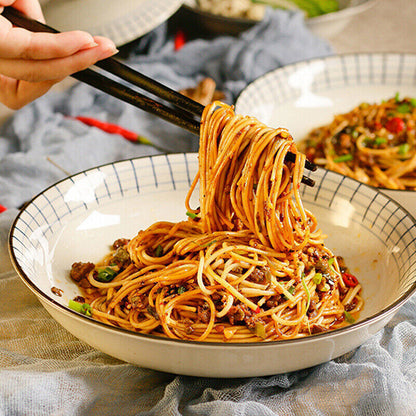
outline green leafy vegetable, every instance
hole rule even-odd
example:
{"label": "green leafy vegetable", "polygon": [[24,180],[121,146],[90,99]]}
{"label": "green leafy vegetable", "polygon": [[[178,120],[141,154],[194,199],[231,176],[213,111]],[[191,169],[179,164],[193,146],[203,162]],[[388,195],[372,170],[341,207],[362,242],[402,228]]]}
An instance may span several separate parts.
{"label": "green leafy vegetable", "polygon": [[289,10],[294,10],[299,9],[304,11],[308,17],[313,17],[328,13],[334,12],[339,10],[338,0],[252,0],[253,3],[258,3],[270,6],[274,8],[281,8]]}

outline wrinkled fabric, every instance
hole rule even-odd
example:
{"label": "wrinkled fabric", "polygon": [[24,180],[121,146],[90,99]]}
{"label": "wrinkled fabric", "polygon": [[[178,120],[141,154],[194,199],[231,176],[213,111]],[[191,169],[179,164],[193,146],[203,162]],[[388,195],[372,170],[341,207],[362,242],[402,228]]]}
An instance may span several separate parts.
{"label": "wrinkled fabric", "polygon": [[[401,308],[389,324],[358,349],[330,362],[305,370],[265,377],[233,379],[213,379],[182,376],[153,371],[125,363],[97,351],[71,335],[51,318],[13,270],[7,250],[7,238],[10,227],[18,212],[18,207],[55,182],[71,174],[102,164],[133,157],[160,153],[159,147],[171,152],[197,151],[198,144],[195,136],[87,86],[78,84],[64,92],[51,92],[16,113],[0,130],[0,204],[7,208],[0,216],[0,416],[47,415],[73,416],[78,415],[173,415],[245,415],[249,416],[300,415],[416,415],[416,301],[415,296]],[[332,54],[330,46],[310,33],[305,27],[301,15],[294,13],[269,11],[265,20],[237,38],[221,37],[211,40],[193,40],[176,53],[165,24],[137,42],[127,59],[128,64],[174,89],[190,87],[205,76],[213,77],[231,104],[246,85],[270,70],[298,61]],[[119,124],[148,138],[157,148],[129,142],[122,138],[82,124],[72,118],[77,115],[90,116]]]}

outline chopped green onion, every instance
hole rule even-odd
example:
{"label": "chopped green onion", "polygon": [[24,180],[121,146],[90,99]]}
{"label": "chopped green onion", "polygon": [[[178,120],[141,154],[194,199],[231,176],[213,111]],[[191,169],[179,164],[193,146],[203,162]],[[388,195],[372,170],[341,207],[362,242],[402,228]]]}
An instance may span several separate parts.
{"label": "chopped green onion", "polygon": [[335,270],[333,265],[335,260],[335,258],[331,258],[329,259],[328,260],[328,264],[330,269],[335,273],[336,273],[336,270]]}
{"label": "chopped green onion", "polygon": [[180,286],[177,291],[178,294],[182,294],[186,292],[186,288],[182,286]]}
{"label": "chopped green onion", "polygon": [[325,283],[321,288],[320,286],[320,291],[323,292],[329,291],[330,289],[330,287],[328,283]]}
{"label": "chopped green onion", "polygon": [[[290,287],[286,289],[289,294],[292,295],[295,293],[295,286],[291,285],[293,286],[290,286]],[[289,300],[289,299],[285,294],[284,296],[285,298]]]}
{"label": "chopped green onion", "polygon": [[308,311],[310,304],[310,293],[305,281],[305,275],[303,272],[301,278],[302,284],[307,295],[307,301],[306,312]]}
{"label": "chopped green onion", "polygon": [[400,155],[404,155],[407,154],[410,148],[410,145],[408,143],[404,143],[399,146],[398,152]]}
{"label": "chopped green onion", "polygon": [[312,280],[315,285],[319,285],[321,283],[322,279],[322,274],[320,273],[315,273],[315,274],[312,279]]}
{"label": "chopped green onion", "polygon": [[163,247],[159,244],[156,248],[154,253],[155,257],[162,257],[163,253]]}
{"label": "chopped green onion", "polygon": [[411,98],[410,101],[411,105],[414,107],[416,107],[416,98]]}
{"label": "chopped green onion", "polygon": [[118,272],[110,267],[106,267],[102,269],[98,269],[98,273],[96,277],[96,280],[105,283],[112,281],[117,274]]}
{"label": "chopped green onion", "polygon": [[186,215],[192,219],[194,219],[198,217],[196,214],[188,211],[187,210]]}
{"label": "chopped green onion", "polygon": [[355,322],[355,319],[353,317],[348,311],[344,311],[344,315],[345,319],[348,323],[352,323],[351,324]]}
{"label": "chopped green onion", "polygon": [[339,156],[333,160],[336,164],[337,163],[345,162],[353,160],[353,155],[351,154],[347,154]]}
{"label": "chopped green onion", "polygon": [[397,112],[402,114],[406,113],[410,113],[411,111],[411,106],[409,104],[405,103],[404,103],[397,107]]}
{"label": "chopped green onion", "polygon": [[387,141],[387,139],[383,137],[376,137],[374,140],[374,144],[376,145],[380,145],[386,143]]}
{"label": "chopped green onion", "polygon": [[356,130],[353,130],[352,134],[351,132],[351,136],[355,139],[358,138],[359,134],[360,133]]}
{"label": "chopped green onion", "polygon": [[400,93],[398,92],[397,91],[394,98],[396,103],[399,102],[400,102]]}
{"label": "chopped green onion", "polygon": [[87,303],[81,303],[73,300],[69,300],[69,302],[68,306],[73,310],[77,312],[85,315],[91,317],[92,315],[92,307]]}
{"label": "chopped green onion", "polygon": [[208,247],[217,242],[217,240],[215,239],[211,241],[209,241],[199,246],[202,248],[204,248]]}
{"label": "chopped green onion", "polygon": [[259,337],[263,339],[265,339],[267,335],[266,332],[264,324],[260,322],[256,322],[255,325],[254,329],[254,333]]}

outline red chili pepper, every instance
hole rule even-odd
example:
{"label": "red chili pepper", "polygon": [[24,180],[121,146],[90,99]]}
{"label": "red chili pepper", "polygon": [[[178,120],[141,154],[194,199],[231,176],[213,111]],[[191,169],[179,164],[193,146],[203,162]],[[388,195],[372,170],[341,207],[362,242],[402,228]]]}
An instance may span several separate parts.
{"label": "red chili pepper", "polygon": [[0,213],[1,213],[7,210],[7,208],[0,204]]}
{"label": "red chili pepper", "polygon": [[89,126],[95,127],[105,132],[112,134],[117,134],[128,140],[133,142],[137,142],[148,145],[153,145],[150,141],[144,137],[139,135],[136,133],[126,129],[118,125],[111,123],[101,121],[91,117],[80,116],[76,116],[75,119]]}
{"label": "red chili pepper", "polygon": [[185,34],[182,30],[178,30],[175,36],[174,41],[174,45],[175,51],[177,51],[181,49],[185,44],[186,42],[186,38]]}
{"label": "red chili pepper", "polygon": [[399,133],[404,130],[405,126],[404,120],[399,117],[393,117],[386,122],[385,127],[386,129],[392,133]]}
{"label": "red chili pepper", "polygon": [[255,311],[256,314],[260,313],[261,311],[260,307],[259,305]]}
{"label": "red chili pepper", "polygon": [[346,286],[351,287],[355,287],[358,283],[358,282],[357,278],[353,275],[349,273],[344,272],[342,275],[343,280]]}

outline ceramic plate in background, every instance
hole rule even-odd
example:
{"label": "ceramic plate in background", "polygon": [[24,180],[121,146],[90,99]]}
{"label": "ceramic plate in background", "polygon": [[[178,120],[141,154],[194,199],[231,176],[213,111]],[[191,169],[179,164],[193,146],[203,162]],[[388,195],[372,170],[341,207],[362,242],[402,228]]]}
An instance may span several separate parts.
{"label": "ceramic plate in background", "polygon": [[[98,261],[107,253],[114,240],[121,237],[132,238],[140,230],[159,220],[179,221],[186,218],[184,200],[198,166],[197,154],[179,154],[129,160],[98,167],[70,177],[52,186],[33,199],[18,215],[10,232],[9,247],[13,263],[22,280],[34,293],[49,313],[72,334],[96,348],[119,359],[156,370],[195,376],[220,377],[238,377],[261,376],[303,369],[332,359],[356,348],[383,327],[400,307],[416,290],[416,222],[400,206],[382,194],[353,180],[322,169],[312,174],[317,183],[313,188],[302,186],[303,204],[316,215],[319,225],[328,236],[325,244],[337,254],[344,257],[350,269],[362,282],[365,305],[358,322],[348,327],[295,340],[260,343],[237,344],[182,341],[141,334],[114,327],[95,321],[68,308],[68,301],[81,292],[68,275],[74,261]],[[62,296],[54,295],[52,286],[63,290]],[[191,205],[197,207],[198,201],[194,199]]]}
{"label": "ceramic plate in background", "polygon": [[[393,97],[397,92],[402,96],[416,97],[416,54],[367,54],[363,53],[334,56],[302,62],[275,70],[254,81],[240,95],[236,103],[236,112],[254,116],[270,126],[279,126],[288,128],[295,140],[301,140],[314,128],[331,122],[335,114],[347,112],[362,102],[379,102],[383,99]],[[416,216],[416,191],[383,190]]]}
{"label": "ceramic plate in background", "polygon": [[60,31],[64,31],[78,29],[87,31],[94,35],[106,36],[113,40],[118,47],[138,38],[152,30],[165,21],[177,11],[182,4],[182,0],[120,0],[116,1],[110,0],[47,0],[43,7],[45,18],[49,25]]}

